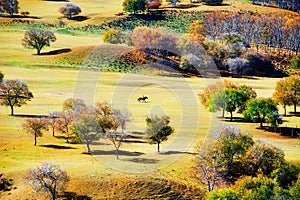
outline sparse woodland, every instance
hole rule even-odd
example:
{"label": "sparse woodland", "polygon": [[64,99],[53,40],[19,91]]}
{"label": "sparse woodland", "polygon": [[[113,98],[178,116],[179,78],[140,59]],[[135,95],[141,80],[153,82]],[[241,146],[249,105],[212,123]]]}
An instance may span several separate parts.
{"label": "sparse woodland", "polygon": [[2,53],[0,66],[0,199],[210,199],[300,199],[300,130],[299,126],[300,84],[300,3],[295,0],[268,0],[230,1],[208,0],[202,1],[118,0],[107,3],[89,0],[72,2],[56,1],[35,1],[0,0],[0,41]]}

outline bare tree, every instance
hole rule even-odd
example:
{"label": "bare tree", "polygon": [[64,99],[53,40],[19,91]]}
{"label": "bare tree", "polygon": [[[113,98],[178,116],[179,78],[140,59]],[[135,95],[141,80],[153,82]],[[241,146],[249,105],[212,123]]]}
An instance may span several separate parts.
{"label": "bare tree", "polygon": [[33,98],[33,94],[29,91],[27,84],[24,81],[20,80],[5,80],[0,83],[0,104],[3,105],[9,106],[11,109],[11,115],[14,115],[14,108],[15,106],[20,107],[25,104]]}
{"label": "bare tree", "polygon": [[57,193],[60,192],[64,191],[64,188],[69,180],[67,173],[54,162],[50,162],[46,162],[41,165],[41,166],[31,169],[25,177],[25,181],[26,183],[31,185],[35,193],[41,192],[51,196],[51,199],[54,200],[57,198]]}
{"label": "bare tree", "polygon": [[55,135],[55,133],[57,121],[56,121],[58,117],[58,112],[56,111],[49,111],[48,123],[51,128],[52,134],[54,137]]}

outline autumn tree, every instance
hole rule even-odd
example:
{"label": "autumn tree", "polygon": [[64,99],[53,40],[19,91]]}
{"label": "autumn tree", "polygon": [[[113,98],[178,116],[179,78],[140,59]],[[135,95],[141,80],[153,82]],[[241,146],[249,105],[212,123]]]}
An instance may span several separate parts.
{"label": "autumn tree", "polygon": [[294,111],[296,114],[297,110],[297,107],[300,103],[300,77],[299,75],[296,75],[288,77],[285,79],[286,81],[288,91],[291,93],[291,101],[294,107]]}
{"label": "autumn tree", "polygon": [[140,12],[144,12],[146,8],[146,1],[144,0],[125,0],[122,5],[123,5],[123,10],[126,12],[132,13],[136,14]]}
{"label": "autumn tree", "polygon": [[274,101],[282,105],[283,105],[284,111],[284,115],[285,117],[287,113],[286,110],[286,106],[292,105],[292,100],[293,94],[289,89],[288,90],[289,86],[286,80],[286,79],[280,79],[276,84],[275,88],[275,92],[273,93],[273,97]]}
{"label": "autumn tree", "polygon": [[66,99],[63,103],[63,111],[69,111],[80,112],[84,107],[85,109],[86,105],[84,101],[85,100],[79,99],[70,98]]}
{"label": "autumn tree", "polygon": [[63,192],[67,182],[69,181],[69,178],[67,174],[64,169],[60,168],[59,165],[52,161],[53,162],[44,162],[41,166],[31,169],[25,177],[25,182],[30,185],[35,193],[37,193],[41,192],[46,194],[47,195],[51,196],[52,200],[58,199],[57,198],[59,192]]}
{"label": "autumn tree", "polygon": [[69,19],[72,19],[72,16],[77,15],[80,13],[81,13],[81,8],[74,3],[69,2],[64,5],[65,6],[60,7],[58,11],[60,11],[58,12],[64,15]]}
{"label": "autumn tree", "polygon": [[57,116],[58,116],[56,120],[56,126],[55,126],[57,131],[65,135],[66,135],[66,142],[69,143],[70,136],[74,133],[72,133],[72,129],[74,126],[74,112],[72,111],[61,111],[63,112],[59,112]]}
{"label": "autumn tree", "polygon": [[101,129],[97,120],[97,118],[95,114],[95,108],[91,106],[90,107],[86,107],[80,114],[77,118],[75,124],[75,130],[76,134],[80,137],[81,141],[86,144],[87,148],[87,153],[90,154],[91,152],[90,145],[95,141],[99,140],[102,135]]}
{"label": "autumn tree", "polygon": [[[245,119],[249,121],[261,123],[260,124],[261,129],[263,127],[263,123],[268,121],[273,122],[274,120],[279,122],[280,121],[279,117],[281,116],[275,113],[278,113],[278,109],[276,104],[272,99],[268,98],[259,98],[257,99],[249,100],[247,103],[246,109],[243,114],[244,114]],[[275,118],[275,119],[273,118],[274,116]]]}
{"label": "autumn tree", "polygon": [[5,80],[0,83],[0,104],[3,105],[9,106],[11,109],[11,115],[14,115],[14,107],[20,107],[25,104],[33,98],[33,94],[29,91],[27,84],[24,81],[20,80]]}
{"label": "autumn tree", "polygon": [[8,13],[12,18],[13,14],[17,14],[19,10],[19,4],[18,0],[0,0],[0,12],[4,12]]}
{"label": "autumn tree", "polygon": [[50,128],[52,133],[52,136],[55,136],[56,124],[57,121],[56,121],[58,117],[58,112],[56,111],[49,111],[48,122]]}
{"label": "autumn tree", "polygon": [[148,117],[146,118],[147,128],[145,134],[146,134],[146,138],[149,142],[151,144],[157,144],[157,151],[160,152],[160,146],[161,142],[166,141],[170,135],[174,132],[174,129],[169,125],[170,123],[170,118],[171,117],[163,115],[165,116],[154,116]]}
{"label": "autumn tree", "polygon": [[47,30],[37,29],[32,29],[25,32],[24,39],[22,39],[22,45],[26,48],[31,49],[35,49],[37,50],[37,54],[40,55],[41,53],[41,49],[45,47],[46,46],[50,46],[50,42],[55,42],[56,40],[56,38],[53,32]]}
{"label": "autumn tree", "polygon": [[176,49],[177,43],[177,38],[175,35],[167,33],[161,28],[136,27],[133,31],[131,35],[131,40],[134,47],[139,50],[147,52],[148,54],[152,54],[157,57],[163,57],[163,58],[167,57],[170,53],[171,52],[176,52],[177,48]]}
{"label": "autumn tree", "polygon": [[29,133],[33,135],[34,137],[34,146],[36,146],[37,142],[37,137],[41,137],[43,134],[42,130],[48,131],[48,124],[46,119],[44,118],[27,118],[22,125],[24,130]]}

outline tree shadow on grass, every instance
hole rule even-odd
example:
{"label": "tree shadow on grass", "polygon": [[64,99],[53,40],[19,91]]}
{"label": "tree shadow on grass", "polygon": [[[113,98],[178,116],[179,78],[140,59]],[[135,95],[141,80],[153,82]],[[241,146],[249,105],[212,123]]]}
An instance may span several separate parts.
{"label": "tree shadow on grass", "polygon": [[92,200],[92,198],[86,195],[78,195],[74,192],[64,192],[64,194],[63,195],[59,195],[58,197],[63,199],[64,200]]}
{"label": "tree shadow on grass", "polygon": [[75,16],[70,19],[71,20],[80,22],[90,19],[89,17],[85,16]]}
{"label": "tree shadow on grass", "polygon": [[286,127],[277,127],[263,126],[262,128],[258,128],[256,129],[264,130],[266,131],[280,134],[281,136],[285,136],[291,138],[296,138],[300,139],[300,128]]}
{"label": "tree shadow on grass", "polygon": [[15,116],[13,117],[27,118],[45,118],[49,116],[45,115],[37,115],[23,114],[16,114],[12,116]]}
{"label": "tree shadow on grass", "polygon": [[222,120],[220,121],[230,122],[245,123],[253,123],[248,121],[244,118],[242,117],[234,117],[233,116],[232,121],[231,121],[230,117],[224,117],[226,118],[218,117]]}
{"label": "tree shadow on grass", "polygon": [[77,148],[67,146],[63,146],[59,145],[50,144],[48,145],[39,145],[39,146],[47,148],[60,149],[75,149]]}
{"label": "tree shadow on grass", "polygon": [[[114,150],[107,151],[99,150],[94,150],[96,151],[92,151],[91,155],[116,155],[116,151]],[[139,152],[132,152],[121,150],[119,150],[119,155],[122,156],[140,156],[144,154],[145,153]],[[87,153],[82,153],[85,154]]]}
{"label": "tree shadow on grass", "polygon": [[134,162],[135,163],[150,164],[157,164],[159,160],[157,159],[153,159],[139,158],[133,158],[131,159],[126,159],[126,161]]}
{"label": "tree shadow on grass", "polygon": [[65,49],[60,49],[47,52],[42,53],[40,54],[41,56],[50,55],[56,55],[64,53],[67,53],[71,51],[71,49],[69,48],[63,48]]}
{"label": "tree shadow on grass", "polygon": [[160,152],[160,155],[170,155],[179,154],[183,154],[196,155],[196,153],[190,152],[183,151],[185,152],[179,151],[167,151],[165,152]]}
{"label": "tree shadow on grass", "polygon": [[33,19],[41,19],[41,18],[36,16],[32,16],[26,15],[28,16],[20,15],[12,15],[14,16],[6,15],[2,15],[4,16],[0,16],[1,17],[5,18],[9,18],[18,19],[20,18],[24,19],[22,18]]}

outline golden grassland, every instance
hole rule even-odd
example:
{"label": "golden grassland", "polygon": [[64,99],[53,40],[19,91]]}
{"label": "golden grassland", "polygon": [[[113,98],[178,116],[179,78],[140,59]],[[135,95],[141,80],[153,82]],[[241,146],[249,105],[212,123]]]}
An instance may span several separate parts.
{"label": "golden grassland", "polygon": [[[201,142],[208,136],[213,128],[225,123],[238,125],[244,131],[250,131],[256,140],[266,140],[285,151],[287,160],[300,162],[300,140],[257,129],[258,124],[235,122],[229,122],[220,118],[220,113],[212,114],[203,108],[197,98],[197,94],[210,83],[218,82],[218,79],[211,79],[153,76],[132,74],[104,73],[83,70],[78,66],[72,69],[62,68],[59,64],[72,60],[79,62],[84,61],[93,50],[103,44],[101,36],[81,35],[74,36],[56,33],[57,39],[51,46],[42,50],[43,53],[64,49],[70,49],[70,51],[54,55],[35,55],[35,51],[25,49],[20,45],[25,30],[3,29],[0,32],[0,50],[4,53],[0,54],[0,69],[5,75],[5,79],[21,79],[27,82],[30,89],[34,95],[34,99],[26,105],[15,109],[16,116],[9,116],[10,111],[7,107],[0,106],[0,172],[6,177],[14,179],[16,188],[8,193],[2,194],[1,199],[38,199],[43,197],[32,196],[31,189],[25,185],[23,177],[29,169],[38,165],[45,161],[54,160],[68,172],[71,180],[66,190],[75,192],[79,195],[87,195],[95,199],[104,198],[131,197],[134,193],[137,198],[145,198],[144,194],[148,193],[146,185],[155,190],[161,181],[157,181],[157,177],[170,181],[164,185],[174,185],[175,189],[181,188],[183,183],[191,187],[202,188],[191,176],[192,161],[195,151],[195,144]],[[82,98],[89,104],[101,101],[111,102],[121,108],[128,108],[133,116],[127,127],[128,131],[143,132],[145,127],[145,117],[153,113],[168,114],[176,131],[169,141],[162,144],[162,154],[156,153],[156,146],[142,143],[125,143],[121,148],[120,160],[115,160],[114,149],[110,142],[104,139],[92,146],[92,150],[97,150],[100,154],[92,156],[82,153],[87,150],[83,144],[68,144],[62,136],[56,133],[57,137],[53,137],[50,131],[44,133],[44,137],[38,138],[38,146],[33,146],[33,136],[26,133],[22,130],[22,123],[27,115],[47,115],[48,111],[61,110],[63,101],[69,97]],[[87,20],[82,22],[67,21],[61,17],[57,10],[64,2],[29,0],[22,0],[20,3],[21,11],[29,11],[31,15],[40,17],[39,21],[49,22],[59,20],[63,20],[72,25],[82,25],[90,23],[99,23],[105,20],[115,18],[114,14],[122,11],[120,0],[107,1],[85,0],[73,1],[81,7],[83,11],[81,15],[91,17]],[[272,78],[255,78],[251,79],[239,79],[225,78],[229,80],[254,87],[259,97],[271,97],[278,79]],[[262,7],[237,2],[235,3],[213,8],[217,10],[230,9],[247,9],[260,12],[277,12],[278,9]],[[292,116],[284,118],[285,122],[282,126],[296,127],[299,123],[299,118]],[[139,103],[135,100],[142,95],[146,95],[150,98],[149,103]],[[118,46],[102,46],[104,52],[107,47],[106,53],[122,48]],[[213,9],[207,6],[202,5],[191,9],[208,10]],[[134,185],[137,180],[148,183],[143,185]],[[181,144],[185,142],[191,142],[187,147]],[[200,126],[194,128],[198,121]],[[181,4],[189,3],[185,0]],[[135,188],[142,188],[138,192]],[[240,113],[234,116],[241,117]],[[288,110],[293,111],[289,106]],[[183,151],[176,152],[179,149]]]}

